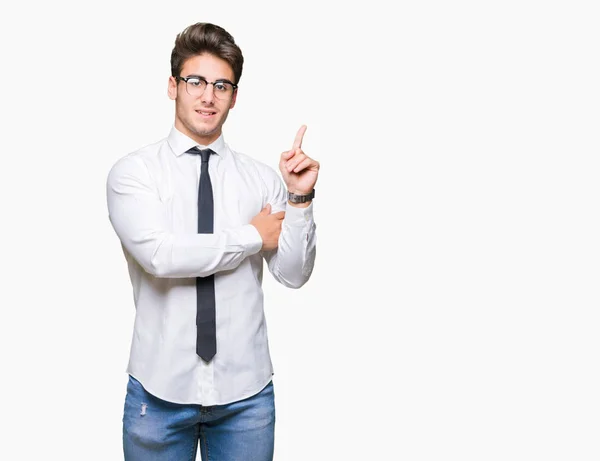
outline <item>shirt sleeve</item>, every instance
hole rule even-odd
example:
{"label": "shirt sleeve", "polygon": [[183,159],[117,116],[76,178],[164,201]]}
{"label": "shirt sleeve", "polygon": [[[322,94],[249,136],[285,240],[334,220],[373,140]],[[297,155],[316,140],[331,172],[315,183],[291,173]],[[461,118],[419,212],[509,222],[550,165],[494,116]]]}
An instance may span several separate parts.
{"label": "shirt sleeve", "polygon": [[248,256],[259,252],[262,246],[262,239],[256,228],[249,224],[212,234],[177,234],[169,231],[166,206],[161,201],[156,188],[143,160],[133,155],[129,155],[119,160],[110,170],[107,180],[107,200],[109,219],[125,250],[152,276],[167,278],[203,277],[219,271],[234,269]]}
{"label": "shirt sleeve", "polygon": [[300,288],[310,279],[314,266],[316,251],[316,226],[313,215],[313,202],[306,208],[295,207],[287,203],[287,190],[281,178],[276,174],[274,170],[270,169],[270,180],[266,181],[268,194],[273,213],[284,210],[285,216],[283,221],[277,249],[263,253],[270,272],[277,281],[288,288]]}

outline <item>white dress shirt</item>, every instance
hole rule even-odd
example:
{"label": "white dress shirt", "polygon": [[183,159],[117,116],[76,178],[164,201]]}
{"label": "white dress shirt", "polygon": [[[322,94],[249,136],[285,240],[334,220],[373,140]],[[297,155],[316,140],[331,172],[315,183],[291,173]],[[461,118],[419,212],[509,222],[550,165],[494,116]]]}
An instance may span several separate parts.
{"label": "white dress shirt", "polygon": [[[287,188],[274,169],[246,155],[234,151],[225,143],[222,135],[207,147],[215,151],[208,163],[214,198],[214,234],[197,234],[197,204],[201,156],[185,153],[197,143],[173,127],[167,138],[122,157],[112,166],[107,179],[107,202],[110,221],[121,242],[131,279],[136,315],[127,372],[139,380],[148,392],[161,399],[176,403],[212,405],[229,403],[255,395],[270,381],[273,373],[263,306],[263,256],[273,277],[287,287],[298,288],[308,281],[312,271],[316,252],[316,236],[312,202],[306,209],[287,205]],[[215,273],[217,353],[208,365],[196,354],[196,277]],[[268,252],[261,251],[262,240],[256,228],[249,223],[268,203],[272,204],[272,212],[285,211],[278,248]]]}

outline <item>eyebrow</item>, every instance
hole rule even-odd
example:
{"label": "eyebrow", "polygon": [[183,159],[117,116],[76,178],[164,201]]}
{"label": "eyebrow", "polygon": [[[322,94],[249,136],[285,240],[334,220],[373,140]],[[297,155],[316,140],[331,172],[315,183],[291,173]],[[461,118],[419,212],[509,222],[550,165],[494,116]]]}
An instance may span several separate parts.
{"label": "eyebrow", "polygon": [[[186,76],[186,78],[188,78],[195,77],[200,78],[206,81],[208,81],[209,80],[205,77],[197,74],[191,74]],[[234,83],[228,79],[224,78],[220,78],[215,80],[215,84],[217,82],[225,82],[234,85]]]}

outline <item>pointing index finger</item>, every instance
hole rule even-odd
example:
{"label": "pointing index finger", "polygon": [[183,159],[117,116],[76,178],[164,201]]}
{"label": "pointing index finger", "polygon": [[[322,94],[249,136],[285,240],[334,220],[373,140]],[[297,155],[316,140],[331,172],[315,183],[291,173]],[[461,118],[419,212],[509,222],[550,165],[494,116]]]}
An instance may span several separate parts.
{"label": "pointing index finger", "polygon": [[306,125],[302,125],[298,131],[295,139],[293,144],[293,148],[291,149],[301,148],[303,137],[307,127]]}

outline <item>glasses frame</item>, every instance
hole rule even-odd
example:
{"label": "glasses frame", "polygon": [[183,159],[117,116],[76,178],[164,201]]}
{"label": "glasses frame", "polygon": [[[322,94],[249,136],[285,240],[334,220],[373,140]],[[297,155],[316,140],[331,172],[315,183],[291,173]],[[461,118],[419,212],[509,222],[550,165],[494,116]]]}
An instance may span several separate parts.
{"label": "glasses frame", "polygon": [[[194,96],[189,93],[187,86],[188,80],[193,79],[198,79],[204,81],[206,84],[206,88],[198,96],[202,96],[208,87],[209,83],[213,85],[213,95],[220,100],[224,100],[216,95],[219,94],[214,91],[214,85],[220,83],[226,83],[232,85],[233,89],[232,94],[238,89],[238,85],[226,79],[219,79],[213,82],[209,81],[203,77],[195,75],[190,76],[186,77],[178,76],[174,78],[179,82],[183,80],[186,84],[186,91],[190,96]],[[228,99],[227,97],[223,99]]]}

